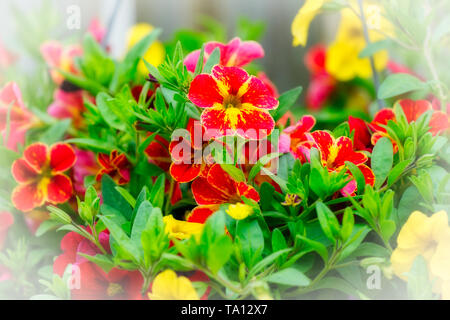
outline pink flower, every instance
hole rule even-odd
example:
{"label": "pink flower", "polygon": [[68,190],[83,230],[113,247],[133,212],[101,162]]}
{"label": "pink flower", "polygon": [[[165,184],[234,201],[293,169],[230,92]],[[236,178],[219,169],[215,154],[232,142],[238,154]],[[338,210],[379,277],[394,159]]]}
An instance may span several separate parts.
{"label": "pink flower", "polygon": [[86,176],[95,176],[100,169],[100,166],[98,165],[96,155],[91,151],[82,150],[74,147],[74,149],[77,159],[73,168],[73,184],[75,192],[82,195],[85,193],[84,181]]}
{"label": "pink flower", "polygon": [[[216,47],[220,49],[220,65],[231,67],[229,66],[241,67],[248,64],[254,60],[264,56],[264,50],[256,41],[242,41],[237,37],[231,40],[228,44],[224,44],[217,42],[210,42],[206,43],[204,51],[204,64]],[[200,56],[201,50],[195,50],[185,57],[184,63],[190,72],[194,72],[198,60]]]}
{"label": "pink flower", "polygon": [[88,28],[88,32],[91,33],[94,38],[98,43],[102,43],[103,40],[106,34],[106,30],[103,26],[98,18],[93,18],[95,19],[92,19]]}
{"label": "pink flower", "polygon": [[76,67],[74,62],[74,58],[82,55],[82,48],[78,45],[72,45],[65,47],[60,43],[56,41],[47,41],[41,45],[40,50],[47,64],[50,68],[51,75],[54,82],[59,85],[63,82],[64,78],[56,69],[60,69],[66,72],[74,74],[78,74],[79,72]]}
{"label": "pink flower", "polygon": [[7,212],[0,212],[0,250],[2,249],[10,226],[14,223],[14,218],[11,213]]}
{"label": "pink flower", "polygon": [[72,122],[75,127],[78,128],[82,127],[84,120],[81,114],[85,111],[84,102],[84,97],[85,93],[81,90],[71,91],[65,91],[61,89],[57,89],[54,94],[54,102],[49,106],[47,110],[48,114],[58,119],[72,119]]}
{"label": "pink flower", "polygon": [[[21,92],[16,83],[11,82],[1,89],[0,94],[0,133],[3,137],[3,139],[7,139],[6,146],[8,148],[16,151],[18,144],[23,144],[25,141],[25,137],[27,130],[31,128],[36,122],[35,118],[23,104]],[[9,135],[7,135],[8,114],[9,112]]]}

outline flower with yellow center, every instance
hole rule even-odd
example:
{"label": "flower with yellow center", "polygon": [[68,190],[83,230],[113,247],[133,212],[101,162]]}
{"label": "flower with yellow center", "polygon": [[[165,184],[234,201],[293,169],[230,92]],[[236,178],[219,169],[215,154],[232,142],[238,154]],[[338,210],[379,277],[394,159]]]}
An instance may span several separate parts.
{"label": "flower with yellow center", "polygon": [[[391,259],[392,266],[396,275],[403,279],[407,280],[406,274],[409,272],[416,257],[422,255],[429,264],[432,261],[436,261],[435,253],[443,251],[441,250],[437,251],[438,247],[442,248],[440,242],[449,231],[447,212],[443,211],[438,212],[429,217],[419,211],[415,211],[410,216],[402,228],[397,239],[397,247],[392,254]],[[439,261],[431,265],[438,274],[442,265]]]}
{"label": "flower with yellow center", "polygon": [[190,280],[183,276],[178,277],[174,271],[170,270],[165,270],[157,275],[154,280],[152,286],[152,292],[148,294],[150,300],[199,300],[199,297]]}
{"label": "flower with yellow center", "polygon": [[165,231],[169,234],[169,238],[173,239],[182,240],[190,238],[192,235],[196,236],[200,235],[203,229],[204,225],[200,223],[181,221],[176,219],[171,215],[163,217],[163,221],[165,225]]}
{"label": "flower with yellow center", "polygon": [[[367,45],[366,41],[364,37],[362,22],[350,9],[343,9],[341,20],[336,39],[329,47],[326,54],[326,71],[338,80],[343,81],[347,81],[356,77],[367,78],[372,75],[372,71],[369,58],[360,58],[359,54]],[[386,50],[381,50],[373,55],[374,61],[375,69],[379,71],[385,68],[388,60],[388,55]],[[383,36],[374,29],[369,29],[369,38],[372,43],[383,39]],[[380,24],[380,28],[387,29],[382,27],[386,24]]]}
{"label": "flower with yellow center", "polygon": [[234,204],[231,204],[226,211],[228,215],[237,220],[242,220],[253,214],[253,208],[250,206],[243,203],[238,203]]}
{"label": "flower with yellow center", "polygon": [[[140,23],[135,25],[128,31],[127,40],[127,46],[129,50],[135,45],[143,38],[155,29],[152,25],[145,23]],[[156,67],[161,64],[164,60],[165,56],[165,49],[163,45],[160,41],[154,41],[142,58],[152,65]],[[148,71],[143,61],[140,61],[138,65],[138,72],[144,76],[148,74]]]}

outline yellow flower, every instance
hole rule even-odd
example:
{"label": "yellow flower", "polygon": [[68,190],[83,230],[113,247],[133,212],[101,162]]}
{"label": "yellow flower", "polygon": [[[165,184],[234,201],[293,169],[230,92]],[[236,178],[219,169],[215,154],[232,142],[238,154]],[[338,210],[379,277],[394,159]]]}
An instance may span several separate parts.
{"label": "yellow flower", "polygon": [[244,219],[253,213],[253,209],[250,206],[243,203],[237,203],[235,204],[231,204],[226,211],[228,215],[237,220],[241,220]]}
{"label": "yellow flower", "polygon": [[438,212],[429,217],[419,211],[415,211],[410,216],[402,228],[398,236],[397,241],[398,245],[392,254],[391,261],[395,274],[400,277],[406,280],[405,273],[409,272],[416,257],[422,255],[428,263],[430,262],[436,252],[441,240],[449,230],[447,213],[443,211]]}
{"label": "yellow flower", "polygon": [[[356,77],[367,78],[372,75],[372,71],[369,58],[359,58],[359,54],[367,46],[363,31],[362,23],[358,17],[349,9],[343,9],[341,20],[336,39],[329,47],[326,54],[326,69],[332,76],[341,81],[347,81]],[[379,71],[385,68],[388,60],[388,55],[386,50],[381,50],[373,55],[374,59],[375,69]],[[369,30],[369,39],[373,42],[379,41],[384,37],[374,30]]]}
{"label": "yellow flower", "polygon": [[177,277],[176,273],[171,270],[165,270],[157,275],[154,280],[152,286],[152,292],[148,294],[150,300],[199,300],[199,297],[190,280],[183,276]]}
{"label": "yellow flower", "polygon": [[[155,28],[149,24],[143,23],[139,23],[134,26],[128,31],[127,40],[127,46],[129,50],[143,38],[151,32]],[[164,61],[165,55],[165,49],[163,45],[160,41],[154,41],[151,45],[146,53],[144,54],[143,59],[155,66],[160,65]],[[138,72],[143,75],[147,75],[148,71],[143,61],[140,61],[138,65]]]}
{"label": "yellow flower", "polygon": [[311,22],[319,12],[324,3],[328,2],[330,0],[306,0],[304,4],[300,9],[295,17],[291,26],[291,31],[294,38],[293,41],[293,46],[297,46],[299,45],[306,46],[307,41],[309,26]]}
{"label": "yellow flower", "polygon": [[204,225],[199,223],[189,222],[177,220],[171,215],[163,217],[163,221],[165,224],[165,231],[169,234],[169,238],[181,240],[187,239],[191,237],[192,235],[196,236],[200,235],[203,229]]}
{"label": "yellow flower", "polygon": [[438,278],[437,284],[437,291],[442,293],[442,298],[446,300],[450,300],[450,227],[445,234],[441,237],[437,246],[435,252],[430,261],[430,272],[432,276]]}

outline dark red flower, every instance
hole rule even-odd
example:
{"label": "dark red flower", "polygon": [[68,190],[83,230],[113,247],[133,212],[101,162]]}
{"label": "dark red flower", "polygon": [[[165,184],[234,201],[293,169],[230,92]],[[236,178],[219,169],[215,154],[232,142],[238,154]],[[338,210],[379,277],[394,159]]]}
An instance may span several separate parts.
{"label": "dark red flower", "polygon": [[97,160],[101,167],[100,171],[97,173],[96,178],[97,181],[101,181],[102,176],[105,174],[109,175],[118,185],[123,185],[128,183],[130,179],[130,163],[127,158],[125,154],[119,154],[117,150],[113,150],[110,155],[104,154],[98,154]]}

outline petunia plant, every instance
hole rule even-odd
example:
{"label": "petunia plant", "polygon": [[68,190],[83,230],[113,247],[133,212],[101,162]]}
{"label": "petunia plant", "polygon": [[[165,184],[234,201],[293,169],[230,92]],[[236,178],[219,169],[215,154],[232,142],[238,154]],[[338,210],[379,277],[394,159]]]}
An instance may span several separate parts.
{"label": "petunia plant", "polygon": [[[107,32],[96,20],[77,42],[67,44],[53,40],[39,43],[40,63],[45,63],[47,80],[51,82],[48,104],[41,108],[43,101],[23,92],[14,80],[5,84],[0,92],[0,169],[4,182],[0,187],[0,297],[47,299],[191,299],[450,299],[449,154],[448,75],[436,68],[435,51],[448,29],[433,22],[439,10],[450,9],[445,2],[430,11],[430,17],[403,9],[413,1],[388,2],[356,1],[306,1],[300,9],[291,26],[295,45],[307,45],[309,23],[317,14],[339,12],[341,17],[335,39],[329,44],[313,45],[303,58],[311,77],[303,97],[301,85],[280,93],[257,61],[265,56],[264,48],[256,41],[263,28],[260,23],[239,19],[238,36],[228,39],[217,22],[205,20],[206,31],[178,31],[166,42],[158,40],[161,30],[145,23],[136,25],[128,33],[127,52],[120,60],[113,57],[107,44]],[[409,65],[411,53],[424,68]],[[390,60],[391,53],[405,66]]]}

